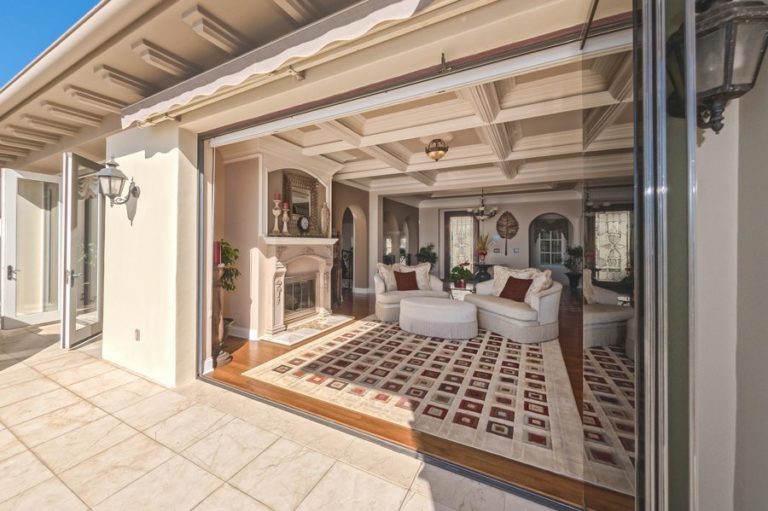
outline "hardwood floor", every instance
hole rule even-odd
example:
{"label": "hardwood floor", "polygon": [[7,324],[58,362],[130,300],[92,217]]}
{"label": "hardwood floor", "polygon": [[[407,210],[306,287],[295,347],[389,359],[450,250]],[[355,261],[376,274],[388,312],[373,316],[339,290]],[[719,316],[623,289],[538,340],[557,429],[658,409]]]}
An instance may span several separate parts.
{"label": "hardwood floor", "polygon": [[[528,465],[500,456],[360,413],[243,376],[242,372],[282,355],[298,346],[288,347],[266,342],[252,343],[242,339],[228,338],[223,347],[234,356],[230,364],[216,369],[208,377],[255,395],[317,416],[451,463],[469,468],[480,473],[542,494],[569,505],[602,511],[626,511],[634,509],[634,501],[631,497]],[[560,342],[568,372],[580,411],[582,394],[582,364],[580,296],[564,298],[564,306],[561,311],[561,333]],[[361,319],[374,313],[374,297],[370,295],[355,295],[347,294],[342,304],[333,312]],[[313,341],[309,339],[300,345]]]}

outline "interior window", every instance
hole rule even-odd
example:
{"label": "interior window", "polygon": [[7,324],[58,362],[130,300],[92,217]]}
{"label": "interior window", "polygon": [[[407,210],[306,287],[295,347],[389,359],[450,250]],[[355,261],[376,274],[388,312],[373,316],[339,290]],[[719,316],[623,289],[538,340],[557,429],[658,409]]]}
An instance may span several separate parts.
{"label": "interior window", "polygon": [[595,253],[596,279],[600,281],[608,281],[617,282],[622,280],[628,276],[630,263],[631,215],[630,211],[611,211],[607,212],[595,212]]}

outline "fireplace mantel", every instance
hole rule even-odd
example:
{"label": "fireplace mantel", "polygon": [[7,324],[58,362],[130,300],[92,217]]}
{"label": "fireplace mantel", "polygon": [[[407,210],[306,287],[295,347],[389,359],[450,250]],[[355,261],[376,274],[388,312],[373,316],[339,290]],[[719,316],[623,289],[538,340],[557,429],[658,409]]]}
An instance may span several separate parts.
{"label": "fireplace mantel", "polygon": [[335,238],[299,237],[293,236],[266,236],[263,238],[266,245],[271,246],[332,246],[339,240]]}

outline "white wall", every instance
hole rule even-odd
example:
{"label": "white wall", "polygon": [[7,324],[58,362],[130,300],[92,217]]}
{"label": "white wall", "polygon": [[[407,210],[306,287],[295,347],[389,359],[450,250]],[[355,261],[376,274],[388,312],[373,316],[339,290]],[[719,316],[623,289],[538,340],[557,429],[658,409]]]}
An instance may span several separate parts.
{"label": "white wall", "polygon": [[693,471],[696,484],[695,497],[698,502],[697,509],[704,511],[726,511],[733,507],[733,477],[735,464],[737,295],[736,267],[737,263],[737,196],[739,117],[738,101],[728,108],[726,125],[718,136],[710,131],[700,134],[700,145],[696,153],[697,187],[695,245],[694,309],[695,323],[693,366],[694,378],[694,439],[696,443]]}
{"label": "white wall", "polygon": [[[104,280],[105,285],[103,357],[167,386],[182,384],[195,378],[197,277],[197,172],[196,168],[197,140],[193,134],[179,129],[171,122],[149,128],[132,129],[107,138],[107,154],[114,156],[123,173],[134,178],[142,193],[135,203],[135,215],[132,222],[128,218],[129,209],[122,205],[106,209],[106,220]],[[135,341],[134,329],[141,331],[141,341]]]}

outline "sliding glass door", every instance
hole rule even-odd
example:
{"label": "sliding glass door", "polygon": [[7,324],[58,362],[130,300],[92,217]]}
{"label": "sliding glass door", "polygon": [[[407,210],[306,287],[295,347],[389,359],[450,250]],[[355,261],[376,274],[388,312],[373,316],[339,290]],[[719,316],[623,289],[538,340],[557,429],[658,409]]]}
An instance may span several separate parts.
{"label": "sliding glass door", "polygon": [[446,212],[444,215],[445,235],[444,256],[443,258],[445,266],[445,277],[447,278],[454,267],[465,263],[469,263],[468,269],[472,270],[474,266],[475,243],[477,231],[477,222],[470,213],[462,212]]}

